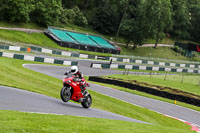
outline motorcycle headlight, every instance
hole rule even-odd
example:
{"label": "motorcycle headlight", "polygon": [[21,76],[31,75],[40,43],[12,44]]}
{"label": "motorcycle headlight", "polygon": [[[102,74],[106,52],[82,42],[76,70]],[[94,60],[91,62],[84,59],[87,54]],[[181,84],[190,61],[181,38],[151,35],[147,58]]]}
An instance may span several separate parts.
{"label": "motorcycle headlight", "polygon": [[70,84],[71,82],[71,80],[69,80],[66,82]]}

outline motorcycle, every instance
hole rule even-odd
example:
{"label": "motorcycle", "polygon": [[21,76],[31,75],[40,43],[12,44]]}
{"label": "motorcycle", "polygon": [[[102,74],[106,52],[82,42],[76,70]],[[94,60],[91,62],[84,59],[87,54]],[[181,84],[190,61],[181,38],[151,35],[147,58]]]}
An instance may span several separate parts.
{"label": "motorcycle", "polygon": [[67,76],[63,79],[63,88],[61,90],[60,95],[63,102],[68,102],[69,100],[73,100],[73,101],[81,103],[81,105],[85,108],[89,108],[91,106],[92,102],[92,98],[87,89],[86,88],[86,87],[90,87],[89,83],[86,83],[86,81],[83,77],[83,79],[80,79],[76,77],[70,73],[66,73],[65,75]]}

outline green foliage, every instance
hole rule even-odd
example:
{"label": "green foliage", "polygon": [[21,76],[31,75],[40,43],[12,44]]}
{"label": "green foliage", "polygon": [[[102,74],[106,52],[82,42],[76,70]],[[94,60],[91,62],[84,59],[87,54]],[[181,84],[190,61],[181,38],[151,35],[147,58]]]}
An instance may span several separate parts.
{"label": "green foliage", "polygon": [[68,25],[73,24],[84,27],[87,27],[88,23],[90,24],[93,29],[101,33],[114,36],[116,33],[116,38],[120,35],[125,37],[127,44],[132,41],[135,46],[142,44],[145,40],[150,39],[156,39],[155,45],[164,38],[169,33],[176,39],[190,39],[194,41],[200,42],[199,38],[200,38],[200,0],[117,0],[101,0],[103,1],[95,0],[25,0],[0,0],[0,20],[3,21],[22,23],[36,23],[44,27],[49,26],[53,26]]}
{"label": "green foliage", "polygon": [[87,24],[87,20],[77,6],[71,9],[63,9],[62,5],[61,0],[14,0],[16,1],[10,0],[3,0],[1,1],[0,2],[1,5],[0,10],[0,20],[2,20],[12,22],[25,23],[30,22],[34,22],[42,26],[58,25],[61,23],[67,24],[65,23],[71,22],[77,25],[82,26],[86,26]]}
{"label": "green foliage", "polygon": [[66,23],[64,24],[71,23],[72,23],[76,25],[85,27],[88,23],[86,18],[77,6],[76,6],[71,9],[62,9],[62,13],[61,22]]}
{"label": "green foliage", "polygon": [[174,49],[175,52],[177,52],[181,49],[180,48],[179,46],[175,46]]}
{"label": "green foliage", "polygon": [[172,35],[178,39],[189,39],[190,35],[189,34],[189,28],[191,24],[190,19],[191,16],[190,15],[189,10],[187,4],[188,6],[187,0],[171,0],[172,7],[173,11],[173,30],[171,32]]}
{"label": "green foliage", "polygon": [[[30,15],[32,20],[37,23],[44,26],[55,25],[59,23],[59,18],[61,14],[61,10],[62,8],[60,2],[60,0],[37,0],[39,1],[35,1],[33,2],[34,8],[34,9],[31,13]],[[36,16],[38,17],[35,17]]]}
{"label": "green foliage", "polygon": [[110,34],[114,33],[116,25],[114,10],[112,8],[109,3],[105,2],[102,2],[102,3],[98,8],[92,23],[93,28],[101,33],[106,34]]}
{"label": "green foliage", "polygon": [[[148,28],[147,32],[149,32],[149,37],[154,38],[156,39],[155,46],[156,47],[159,40],[161,40],[165,37],[165,33],[163,33],[170,30],[172,25],[171,12],[171,5],[170,0],[149,0],[144,2],[145,6],[144,5],[145,11],[145,18],[147,19],[143,20],[147,22],[145,23],[148,24]],[[152,17],[149,17],[150,16]]]}
{"label": "green foliage", "polygon": [[0,10],[0,16],[3,18],[0,18],[8,21],[11,22],[28,22],[30,20],[29,15],[29,14],[33,8],[33,5],[30,4],[30,1],[24,0],[1,0],[0,5],[1,5]]}
{"label": "green foliage", "polygon": [[127,7],[125,7],[126,13],[125,12],[126,17],[123,21],[122,19],[121,27],[122,26],[120,35],[124,36],[127,41],[127,48],[128,46],[128,42],[132,41],[134,43],[134,47],[137,47],[137,45],[142,45],[143,41],[148,37],[146,30],[147,32],[147,26],[149,25],[145,24],[144,18],[145,20],[144,11],[144,6],[143,8],[144,3],[143,2],[139,0],[140,1],[135,1],[129,0],[127,4]]}
{"label": "green foliage", "polygon": [[190,35],[192,40],[195,41],[200,42],[200,23],[199,25],[200,21],[200,1],[198,0],[191,0],[193,1],[188,0],[189,4],[189,11],[191,14],[190,18],[191,17]]}
{"label": "green foliage", "polygon": [[74,13],[75,14],[74,19],[73,21],[75,25],[82,26],[86,26],[88,23],[86,18],[83,14],[79,9],[78,7],[75,7],[72,9]]}

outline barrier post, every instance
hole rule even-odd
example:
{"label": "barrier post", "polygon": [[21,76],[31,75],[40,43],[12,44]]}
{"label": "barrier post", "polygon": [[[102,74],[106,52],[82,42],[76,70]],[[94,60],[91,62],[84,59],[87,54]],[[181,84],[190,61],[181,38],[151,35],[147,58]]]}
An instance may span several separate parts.
{"label": "barrier post", "polygon": [[150,72],[150,78],[152,78],[152,72]]}
{"label": "barrier post", "polygon": [[167,79],[167,73],[165,73],[164,81],[165,80]]}
{"label": "barrier post", "polygon": [[181,82],[182,84],[184,81],[184,74],[183,74]]}
{"label": "barrier post", "polygon": [[127,69],[127,75],[129,75],[129,69]]}

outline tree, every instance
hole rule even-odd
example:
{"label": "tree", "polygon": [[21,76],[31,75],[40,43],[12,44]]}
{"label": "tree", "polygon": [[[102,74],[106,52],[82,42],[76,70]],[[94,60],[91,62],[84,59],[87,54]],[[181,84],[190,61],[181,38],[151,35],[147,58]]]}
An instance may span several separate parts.
{"label": "tree", "polygon": [[191,19],[190,34],[191,39],[194,41],[200,42],[200,1],[198,0],[191,0],[193,1],[188,1],[189,3],[189,11],[191,15],[190,14]]}
{"label": "tree", "polygon": [[[124,20],[127,15],[127,12],[129,4],[129,0],[121,0],[120,3],[120,7],[118,8],[122,9],[122,12],[119,18],[119,23],[116,25],[118,25],[117,28],[118,26],[115,39],[115,44],[117,41],[117,39],[119,35],[122,25],[122,24]],[[127,42],[127,48],[130,41],[129,38]],[[128,28],[128,26],[127,24],[126,27],[123,28],[126,29]]]}
{"label": "tree", "polygon": [[165,36],[166,33],[171,29],[172,25],[172,20],[171,5],[170,0],[148,0],[144,2],[145,13],[146,19],[144,20],[146,23],[146,25],[150,25],[148,27],[149,37],[157,39],[156,40],[154,48],[155,47],[156,49],[159,40],[162,40]]}
{"label": "tree", "polygon": [[103,1],[99,6],[96,13],[92,23],[93,28],[101,33],[106,34],[110,34],[115,32],[116,26],[116,15],[113,9],[110,5],[109,2],[106,1],[106,2]]}
{"label": "tree", "polygon": [[127,43],[126,47],[128,48],[129,43],[132,41],[134,45],[133,49],[134,47],[135,49],[138,45],[142,45],[144,40],[146,40],[148,37],[148,32],[146,32],[148,28],[149,25],[145,23],[144,8],[144,4],[142,0],[135,1],[131,0],[130,0],[128,6],[129,4],[127,11],[126,17],[122,22],[121,27],[121,35],[124,36],[127,42]]}
{"label": "tree", "polygon": [[189,29],[191,24],[190,19],[190,14],[187,4],[188,6],[188,4],[187,0],[171,0],[173,12],[173,31],[172,29],[171,33],[175,38],[180,39],[188,39],[190,38]]}
{"label": "tree", "polygon": [[[59,0],[36,0],[38,1],[33,1],[34,9],[31,13],[30,16],[31,14],[32,21],[33,21],[43,26],[55,25],[59,23],[60,22],[60,18],[62,9],[61,1]],[[36,16],[38,17],[35,17]]]}
{"label": "tree", "polygon": [[2,0],[0,3],[1,5],[0,10],[0,14],[4,20],[11,22],[29,22],[30,19],[29,14],[32,11],[33,7],[30,2],[31,1],[23,0]]}

